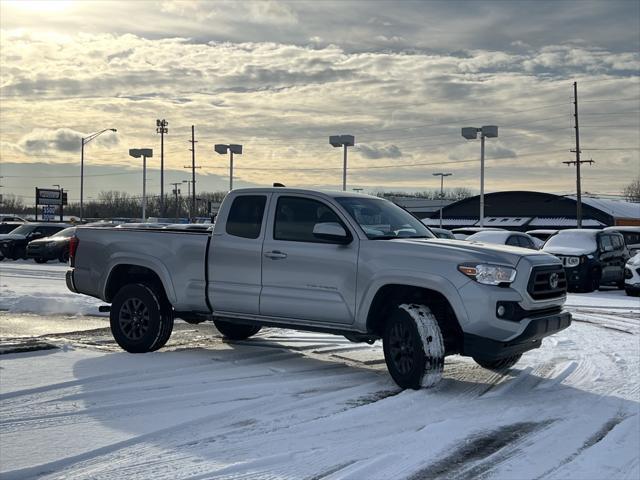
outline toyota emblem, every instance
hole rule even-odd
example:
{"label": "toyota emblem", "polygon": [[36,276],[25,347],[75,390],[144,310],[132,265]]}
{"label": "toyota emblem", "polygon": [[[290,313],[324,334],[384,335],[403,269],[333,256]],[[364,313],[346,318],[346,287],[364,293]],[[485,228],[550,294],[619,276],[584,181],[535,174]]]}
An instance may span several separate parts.
{"label": "toyota emblem", "polygon": [[549,278],[549,284],[552,289],[556,289],[558,287],[559,277],[557,273],[552,273]]}

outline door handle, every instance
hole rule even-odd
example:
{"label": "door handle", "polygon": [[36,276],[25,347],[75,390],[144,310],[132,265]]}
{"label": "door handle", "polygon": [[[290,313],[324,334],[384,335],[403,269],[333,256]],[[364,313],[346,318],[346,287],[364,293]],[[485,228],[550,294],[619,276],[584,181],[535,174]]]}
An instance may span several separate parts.
{"label": "door handle", "polygon": [[275,260],[279,259],[283,259],[287,258],[287,254],[277,250],[273,250],[275,251],[265,252],[264,255],[266,257]]}

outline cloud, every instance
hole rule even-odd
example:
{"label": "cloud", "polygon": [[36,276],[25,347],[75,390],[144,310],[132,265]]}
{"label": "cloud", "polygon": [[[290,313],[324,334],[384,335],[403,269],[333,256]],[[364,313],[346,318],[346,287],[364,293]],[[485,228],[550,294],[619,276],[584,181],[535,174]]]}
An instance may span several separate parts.
{"label": "cloud", "polygon": [[372,145],[360,144],[356,147],[358,152],[362,157],[370,159],[389,158],[399,158],[403,156],[402,152],[397,146],[393,144],[379,147]]}
{"label": "cloud", "polygon": [[[63,152],[80,152],[81,140],[86,134],[66,128],[60,128],[58,129],[35,129],[21,138],[17,145],[22,151],[28,154],[34,154],[52,151]],[[118,137],[110,132],[106,132],[105,134],[97,138],[95,142],[106,146],[115,146],[118,142]]]}
{"label": "cloud", "polygon": [[[427,173],[445,168],[458,172],[453,182],[474,180],[478,168],[472,163],[450,164],[479,157],[479,142],[464,142],[459,127],[499,124],[501,137],[487,141],[487,158],[501,159],[490,164],[506,172],[500,179],[515,178],[524,163],[558,177],[571,189],[574,182],[561,163],[574,143],[568,108],[572,82],[578,79],[581,103],[583,148],[630,146],[638,128],[637,114],[606,117],[603,113],[638,109],[637,70],[637,39],[628,33],[628,7],[613,1],[606,9],[595,3],[577,13],[561,2],[552,8],[545,2],[523,17],[511,3],[486,2],[471,13],[458,2],[341,2],[339,7],[305,1],[268,3],[190,1],[163,3],[164,10],[149,8],[145,2],[127,2],[105,11],[101,2],[76,2],[67,15],[52,18],[38,27],[23,15],[3,15],[0,50],[2,115],[0,154],[3,162],[35,162],[42,151],[58,162],[75,160],[81,132],[113,126],[119,133],[110,139],[104,134],[92,144],[91,165],[129,165],[128,146],[160,147],[154,119],[165,118],[171,123],[165,141],[165,164],[180,172],[187,159],[191,125],[196,125],[198,172],[225,175],[229,166],[211,152],[215,143],[243,143],[245,152],[238,160],[238,173],[247,183],[270,184],[271,180],[299,186],[340,185],[341,156],[326,142],[327,136],[346,131],[355,135],[358,142],[353,159],[354,177],[360,184],[414,185],[419,190]],[[629,163],[622,159],[629,151],[594,151],[593,176],[608,174],[601,190],[614,191],[623,183]],[[90,17],[87,29],[76,27]],[[396,168],[402,162],[419,166]],[[394,168],[367,168],[389,164]]]}

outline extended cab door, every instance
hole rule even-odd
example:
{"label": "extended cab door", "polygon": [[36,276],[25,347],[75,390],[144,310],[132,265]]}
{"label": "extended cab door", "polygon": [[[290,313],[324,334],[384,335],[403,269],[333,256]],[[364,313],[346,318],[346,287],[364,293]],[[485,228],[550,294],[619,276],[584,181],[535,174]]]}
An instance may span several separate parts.
{"label": "extended cab door", "polygon": [[218,216],[214,230],[208,258],[210,276],[208,286],[209,299],[214,311],[255,314],[259,313],[262,266],[262,244],[264,237],[267,210],[271,193],[248,193],[235,196],[229,209]]}
{"label": "extended cab door", "polygon": [[[262,291],[260,299],[260,315],[315,321],[324,323],[351,324],[354,320],[359,241],[333,207],[320,197],[298,196],[294,194],[283,193],[273,195],[272,201],[275,207],[270,209],[269,230],[265,235],[262,263]],[[340,224],[351,238],[350,243],[344,244],[318,238],[313,232],[317,223]]]}

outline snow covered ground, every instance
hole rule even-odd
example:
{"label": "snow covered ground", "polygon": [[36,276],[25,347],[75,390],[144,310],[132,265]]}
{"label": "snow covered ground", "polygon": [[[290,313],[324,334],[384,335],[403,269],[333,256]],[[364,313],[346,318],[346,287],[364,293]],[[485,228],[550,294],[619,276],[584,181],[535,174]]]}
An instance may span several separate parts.
{"label": "snow covered ground", "polygon": [[100,302],[70,294],[64,286],[64,265],[3,262],[0,266],[0,326],[15,343],[17,327],[22,324],[26,334],[61,348],[0,355],[0,475],[3,479],[42,478],[156,478],[179,479],[240,478],[379,479],[394,478],[603,479],[639,479],[640,470],[640,301],[613,290],[570,296],[568,302],[576,320],[570,328],[544,341],[543,348],[527,353],[514,369],[501,375],[479,368],[472,360],[457,356],[447,358],[444,379],[436,389],[400,392],[386,372],[380,345],[353,344],[337,336],[267,329],[245,342],[224,342],[209,324],[181,326],[164,350],[150,354],[132,355],[118,351],[107,337],[106,319],[87,317],[86,322],[98,322],[80,336],[44,334],[32,322],[49,322],[62,332],[66,321],[70,332],[86,320],[77,313],[95,313]]}

